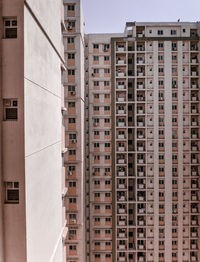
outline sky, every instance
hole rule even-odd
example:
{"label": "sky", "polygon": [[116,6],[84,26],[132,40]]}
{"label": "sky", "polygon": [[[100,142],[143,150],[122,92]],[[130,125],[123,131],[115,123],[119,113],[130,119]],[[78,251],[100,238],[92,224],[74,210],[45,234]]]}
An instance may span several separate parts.
{"label": "sky", "polygon": [[85,33],[121,33],[124,31],[125,23],[128,22],[148,22],[153,21],[170,22],[174,22],[180,19],[180,21],[191,21],[193,22],[200,21],[200,0],[82,0],[83,9],[85,21]]}

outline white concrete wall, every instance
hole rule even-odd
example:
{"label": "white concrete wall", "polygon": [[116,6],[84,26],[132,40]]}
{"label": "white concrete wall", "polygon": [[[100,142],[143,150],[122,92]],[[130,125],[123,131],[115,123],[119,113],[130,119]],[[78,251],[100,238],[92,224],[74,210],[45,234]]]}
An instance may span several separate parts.
{"label": "white concrete wall", "polygon": [[[61,169],[62,165],[61,150],[61,73],[60,66],[61,62],[59,57],[27,8],[25,6],[24,13],[24,49],[24,99],[25,105],[24,109],[25,119],[25,163],[26,193],[26,215],[27,221],[26,225],[27,247],[27,261],[31,262],[50,261],[58,262],[62,261],[61,235],[62,229],[62,200]],[[59,53],[61,49],[61,37],[60,16],[55,17],[55,12],[59,13],[60,1],[28,1],[32,9],[56,47]]]}

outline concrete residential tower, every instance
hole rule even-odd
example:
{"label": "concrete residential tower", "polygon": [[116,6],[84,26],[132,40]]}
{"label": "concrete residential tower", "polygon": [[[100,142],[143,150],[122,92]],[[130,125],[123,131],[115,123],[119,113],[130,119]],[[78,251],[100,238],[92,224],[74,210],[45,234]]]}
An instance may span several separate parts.
{"label": "concrete residential tower", "polygon": [[62,151],[64,147],[62,136],[62,118],[61,107],[64,106],[62,92],[64,91],[61,80],[64,57],[62,36],[61,32],[64,28],[63,5],[60,0],[51,1],[41,0],[0,0],[0,14],[1,18],[0,29],[1,34],[0,47],[0,59],[1,63],[0,74],[0,110],[1,114],[0,141],[0,201],[0,262],[38,262],[51,261],[57,262],[66,261],[64,248],[62,240],[67,232],[64,208],[62,204],[62,197],[65,193],[64,178],[62,181]]}
{"label": "concrete residential tower", "polygon": [[86,162],[87,244],[87,261],[98,262],[107,261],[151,262],[172,261],[187,262],[200,260],[199,243],[199,148],[200,144],[199,121],[199,43],[200,27],[199,23],[127,23],[124,34],[118,36],[98,34],[86,36],[86,99],[87,103],[86,124],[88,120],[86,131],[86,151],[89,158]]}

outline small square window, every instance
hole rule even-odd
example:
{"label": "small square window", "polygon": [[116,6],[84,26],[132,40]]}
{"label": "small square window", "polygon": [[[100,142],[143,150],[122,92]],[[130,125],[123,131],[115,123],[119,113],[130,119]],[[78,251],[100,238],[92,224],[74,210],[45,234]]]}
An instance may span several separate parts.
{"label": "small square window", "polygon": [[17,19],[15,18],[5,18],[4,21],[4,38],[17,38]]}
{"label": "small square window", "polygon": [[19,203],[19,182],[5,182],[6,195],[5,200],[6,203]]}
{"label": "small square window", "polygon": [[3,99],[4,113],[4,121],[9,120],[17,120],[18,118],[18,103],[17,99]]}

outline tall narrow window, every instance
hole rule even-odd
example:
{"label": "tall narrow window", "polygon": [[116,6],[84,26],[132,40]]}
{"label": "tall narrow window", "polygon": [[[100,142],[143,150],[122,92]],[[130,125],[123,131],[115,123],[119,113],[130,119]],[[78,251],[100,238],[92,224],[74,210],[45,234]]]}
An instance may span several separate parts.
{"label": "tall narrow window", "polygon": [[9,120],[17,120],[18,118],[18,100],[16,99],[3,99],[4,115],[4,121]]}
{"label": "tall narrow window", "polygon": [[5,200],[6,203],[15,203],[15,204],[19,203],[19,182],[5,182],[6,195]]}
{"label": "tall narrow window", "polygon": [[17,38],[17,20],[14,16],[13,18],[4,18],[4,38]]}

